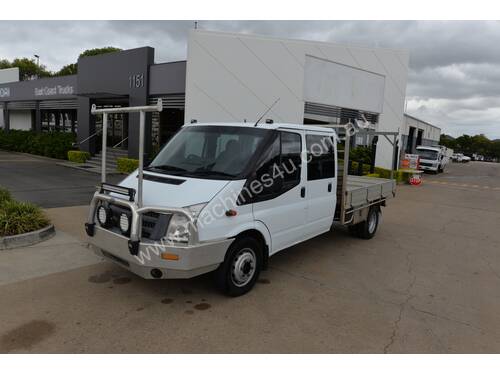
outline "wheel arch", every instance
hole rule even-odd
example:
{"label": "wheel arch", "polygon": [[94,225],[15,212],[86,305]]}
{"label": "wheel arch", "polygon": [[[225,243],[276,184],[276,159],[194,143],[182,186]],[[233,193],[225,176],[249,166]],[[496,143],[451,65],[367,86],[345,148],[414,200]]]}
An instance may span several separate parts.
{"label": "wheel arch", "polygon": [[251,228],[241,228],[234,234],[230,237],[235,239],[240,238],[247,236],[254,238],[262,244],[263,254],[262,253],[263,259],[263,269],[266,269],[268,264],[269,254],[270,249],[271,245],[271,239],[266,227],[264,232],[263,228],[253,227]]}

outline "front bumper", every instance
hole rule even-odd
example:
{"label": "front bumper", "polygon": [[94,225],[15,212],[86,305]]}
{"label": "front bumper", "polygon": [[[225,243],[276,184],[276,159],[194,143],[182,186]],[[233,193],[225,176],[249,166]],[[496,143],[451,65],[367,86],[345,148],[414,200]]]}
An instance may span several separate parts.
{"label": "front bumper", "polygon": [[[128,248],[128,238],[98,226],[96,226],[94,236],[89,238],[89,242],[95,253],[100,256],[110,260],[117,264],[146,279],[159,278],[168,279],[189,278],[215,270],[224,260],[225,254],[233,239],[227,239],[222,241],[201,243],[182,247],[171,246],[160,242],[140,242],[138,255],[131,255]],[[166,260],[161,258],[162,253],[176,254],[179,260]],[[161,270],[161,277],[153,277],[151,270]]]}
{"label": "front bumper", "polygon": [[421,170],[436,171],[438,170],[438,166],[437,165],[429,166],[425,165],[421,165],[419,166]]}
{"label": "front bumper", "polygon": [[[101,191],[95,193],[91,203],[86,228],[90,244],[98,255],[111,260],[117,264],[144,278],[190,278],[216,269],[224,260],[226,251],[234,239],[222,239],[218,241],[202,242],[198,241],[198,235],[194,219],[188,210],[181,208],[153,207],[139,207],[131,200],[127,201],[105,193]],[[185,245],[178,245],[162,241],[152,241],[141,238],[141,216],[149,212],[185,215],[189,220],[190,241]],[[96,209],[100,202],[106,202],[128,208],[131,214],[131,223],[130,238],[99,226],[95,221]],[[168,260],[161,257],[164,252],[173,255],[176,260]]]}

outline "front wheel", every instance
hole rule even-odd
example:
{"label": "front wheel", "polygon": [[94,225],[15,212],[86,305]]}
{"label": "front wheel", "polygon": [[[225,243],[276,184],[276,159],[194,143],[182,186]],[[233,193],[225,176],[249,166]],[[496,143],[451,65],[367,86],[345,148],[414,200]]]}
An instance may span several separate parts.
{"label": "front wheel", "polygon": [[262,247],[258,240],[251,237],[242,237],[235,240],[229,248],[224,261],[215,272],[216,282],[219,289],[224,293],[230,296],[239,296],[244,294],[251,290],[259,276],[262,265]]}

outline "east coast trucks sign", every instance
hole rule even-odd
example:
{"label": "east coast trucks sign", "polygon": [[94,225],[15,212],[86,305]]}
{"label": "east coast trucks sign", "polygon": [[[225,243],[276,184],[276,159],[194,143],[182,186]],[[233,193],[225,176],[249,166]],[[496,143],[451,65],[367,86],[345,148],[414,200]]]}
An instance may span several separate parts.
{"label": "east coast trucks sign", "polygon": [[44,78],[36,80],[32,80],[0,84],[0,101],[7,102],[38,100],[52,100],[76,98],[77,88],[76,76],[66,76],[50,78]]}
{"label": "east coast trucks sign", "polygon": [[38,97],[41,96],[45,96],[66,95],[73,95],[75,90],[73,86],[67,85],[63,86],[61,85],[58,85],[54,86],[46,86],[37,88],[36,86],[34,89],[34,95]]}

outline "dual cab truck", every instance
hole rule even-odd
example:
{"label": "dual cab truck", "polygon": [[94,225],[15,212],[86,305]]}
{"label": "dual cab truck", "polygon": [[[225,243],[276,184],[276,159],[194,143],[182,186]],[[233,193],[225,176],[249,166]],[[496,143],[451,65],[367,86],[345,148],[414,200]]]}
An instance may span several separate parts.
{"label": "dual cab truck", "polygon": [[[141,160],[138,168],[118,185],[106,184],[105,179],[105,153],[103,157],[103,181],[92,200],[86,228],[89,239],[96,253],[143,277],[156,279],[189,278],[213,271],[217,286],[228,295],[237,296],[246,293],[252,288],[271,256],[294,245],[331,230],[334,222],[348,226],[350,232],[361,238],[368,239],[374,236],[380,223],[381,207],[396,193],[394,180],[351,176],[347,172],[347,157],[349,153],[349,133],[346,137],[343,162],[338,159],[337,150],[339,139],[333,128],[267,122],[262,124],[242,123],[187,123],[163,148],[152,162],[143,169]],[[93,113],[103,113],[103,134],[106,134],[107,114],[118,111],[141,112],[140,145],[142,155],[145,111],[162,110],[160,106],[94,110]],[[106,139],[104,135],[102,149],[106,151]]]}

